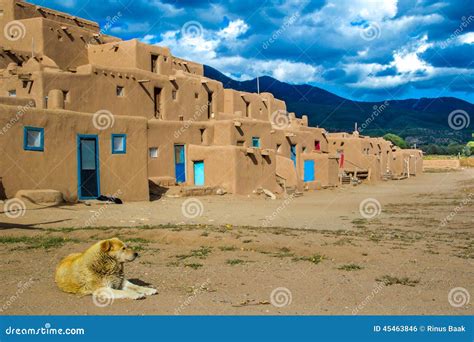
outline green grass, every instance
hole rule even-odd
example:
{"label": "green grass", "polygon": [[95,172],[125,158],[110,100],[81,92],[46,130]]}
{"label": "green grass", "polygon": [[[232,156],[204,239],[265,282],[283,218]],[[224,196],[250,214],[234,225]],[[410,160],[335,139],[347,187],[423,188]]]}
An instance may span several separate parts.
{"label": "green grass", "polygon": [[66,243],[75,242],[80,242],[76,239],[70,239],[58,237],[38,236],[33,237],[23,236],[17,237],[0,237],[0,244],[22,244],[26,245],[18,249],[46,249],[57,248],[62,246]]}
{"label": "green grass", "polygon": [[146,249],[145,245],[149,244],[151,241],[146,239],[140,238],[126,238],[128,239],[123,239],[124,242],[129,245],[130,248],[137,252],[142,251]]}
{"label": "green grass", "polygon": [[245,263],[245,260],[239,259],[228,259],[225,263],[232,266]]}
{"label": "green grass", "polygon": [[293,261],[307,261],[311,262],[315,264],[318,264],[323,261],[325,257],[322,255],[318,254],[314,254],[314,255],[307,257],[297,257],[293,258]]}
{"label": "green grass", "polygon": [[349,264],[347,264],[339,266],[338,269],[339,270],[350,271],[354,271],[363,269],[363,267],[353,263]]}
{"label": "green grass", "polygon": [[237,250],[237,247],[233,246],[221,246],[218,248],[222,251],[233,251]]}
{"label": "green grass", "polygon": [[186,267],[189,267],[195,270],[199,269],[199,268],[203,267],[203,264],[197,263],[191,263],[183,265]]}
{"label": "green grass", "polygon": [[192,257],[196,257],[200,259],[204,259],[208,257],[212,250],[212,248],[210,247],[202,246],[198,249],[192,250],[189,254],[185,254],[177,255],[175,257],[180,260],[182,260],[187,259]]}
{"label": "green grass", "polygon": [[377,278],[376,281],[384,283],[384,285],[388,286],[393,285],[398,285],[396,284],[407,286],[411,286],[413,287],[417,285],[420,281],[416,279],[411,279],[407,277],[401,277],[403,278],[394,277],[389,275],[385,275],[380,278]]}
{"label": "green grass", "polygon": [[280,249],[278,250],[280,251],[273,253],[271,253],[271,256],[274,257],[283,258],[288,257],[292,257],[296,256],[294,254],[289,248],[284,247]]}

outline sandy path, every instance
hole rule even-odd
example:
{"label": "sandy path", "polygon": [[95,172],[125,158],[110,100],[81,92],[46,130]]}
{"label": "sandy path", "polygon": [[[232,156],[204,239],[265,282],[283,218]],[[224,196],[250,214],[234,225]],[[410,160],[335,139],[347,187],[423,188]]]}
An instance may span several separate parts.
{"label": "sandy path", "polygon": [[347,222],[360,216],[359,205],[364,199],[373,198],[379,201],[383,207],[387,203],[402,203],[406,201],[429,201],[429,196],[419,197],[418,194],[442,193],[449,192],[457,181],[474,178],[474,169],[467,169],[462,172],[438,173],[431,173],[401,181],[382,182],[375,185],[362,185],[355,187],[348,186],[336,189],[311,192],[305,192],[304,196],[295,198],[272,200],[254,196],[245,197],[239,196],[212,196],[195,198],[202,209],[197,209],[201,215],[194,218],[184,215],[183,211],[194,214],[192,203],[186,209],[183,205],[187,198],[165,198],[152,202],[138,202],[121,205],[106,205],[96,202],[89,206],[83,204],[56,208],[47,208],[35,207],[28,210],[24,216],[12,220],[0,213],[0,219],[4,226],[11,225],[12,227],[20,225],[40,227],[79,227],[90,226],[111,227],[176,224],[207,224],[216,225],[231,224],[237,226],[270,226],[313,229],[349,229]]}
{"label": "sandy path", "polygon": [[[474,292],[474,169],[448,173],[432,173],[408,180],[309,193],[288,202],[266,200],[259,198],[211,197],[199,198],[203,205],[203,215],[192,220],[183,216],[181,206],[185,199],[166,199],[151,203],[132,203],[121,206],[106,206],[104,211],[99,205],[28,210],[23,217],[13,220],[0,213],[0,309],[5,314],[464,314],[474,314],[472,303],[455,307],[449,303],[448,294],[454,288],[462,288],[473,296]],[[139,301],[116,301],[108,307],[95,306],[90,297],[79,298],[59,292],[54,285],[53,274],[56,263],[69,253],[83,250],[97,240],[117,235],[137,249],[142,257],[127,266],[127,276],[151,283],[159,289],[159,295]],[[368,198],[375,198],[381,203],[382,213],[371,219],[364,219],[359,212],[359,203]],[[83,228],[92,215],[91,210],[101,213],[93,223],[97,228]],[[273,228],[262,228],[262,222],[274,212],[279,213],[267,224]],[[455,212],[444,226],[442,220]],[[273,291],[280,291],[281,296],[272,296]],[[167,227],[154,225],[172,223]]]}

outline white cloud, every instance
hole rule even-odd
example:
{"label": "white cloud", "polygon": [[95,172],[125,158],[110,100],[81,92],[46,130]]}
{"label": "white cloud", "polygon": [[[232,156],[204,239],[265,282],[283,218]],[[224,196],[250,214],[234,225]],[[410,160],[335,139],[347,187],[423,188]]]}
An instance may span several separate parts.
{"label": "white cloud", "polygon": [[228,39],[232,40],[237,38],[248,31],[249,27],[242,19],[238,19],[234,21],[231,21],[227,27],[217,32],[218,36],[224,39]]}
{"label": "white cloud", "polygon": [[182,14],[186,13],[185,12],[183,8],[178,8],[172,4],[166,3],[164,3],[159,0],[152,0],[150,5],[152,5],[159,9],[163,14],[163,16],[173,17]]}
{"label": "white cloud", "polygon": [[462,44],[474,44],[474,32],[468,32],[468,33],[461,35],[458,38],[458,42]]}
{"label": "white cloud", "polygon": [[[227,27],[217,31],[211,31],[203,28],[198,35],[187,35],[180,31],[168,31],[164,33],[159,37],[152,35],[146,35],[140,40],[146,43],[159,45],[169,47],[173,55],[200,63],[209,65],[228,74],[235,78],[242,80],[253,78],[257,76],[269,75],[281,81],[295,83],[302,83],[313,82],[320,79],[321,68],[306,63],[294,62],[282,59],[266,60],[260,60],[253,58],[245,58],[239,55],[229,56],[221,56],[217,53],[218,49],[224,46],[228,46],[229,41],[233,41],[246,32],[249,27],[243,20],[239,19],[229,23]],[[233,44],[239,44],[242,42],[230,42]]]}
{"label": "white cloud", "polygon": [[414,43],[395,52],[393,56],[394,61],[390,63],[390,66],[396,67],[397,71],[401,73],[431,72],[433,68],[424,61],[419,55],[426,51],[430,47],[434,45],[428,42],[428,38],[426,35]]}

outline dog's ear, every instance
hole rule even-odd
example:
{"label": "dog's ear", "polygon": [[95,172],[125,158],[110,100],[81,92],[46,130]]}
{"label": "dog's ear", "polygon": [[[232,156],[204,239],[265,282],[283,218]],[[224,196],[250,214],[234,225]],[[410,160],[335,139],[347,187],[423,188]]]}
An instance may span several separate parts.
{"label": "dog's ear", "polygon": [[102,242],[100,246],[102,252],[106,252],[110,251],[110,250],[112,246],[111,242],[108,240],[106,240]]}

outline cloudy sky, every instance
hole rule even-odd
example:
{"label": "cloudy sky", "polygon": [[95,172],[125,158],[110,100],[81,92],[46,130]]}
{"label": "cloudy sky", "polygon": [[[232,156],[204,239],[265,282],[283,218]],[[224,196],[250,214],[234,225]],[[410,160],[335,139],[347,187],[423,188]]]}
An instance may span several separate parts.
{"label": "cloudy sky", "polygon": [[265,1],[245,0],[218,1],[126,0],[29,0],[34,3],[64,11],[99,22],[107,33],[126,39],[137,38],[147,43],[168,46],[174,55],[209,65],[234,78],[244,80],[260,75],[269,75],[281,81],[298,84],[309,83],[323,88],[345,97],[361,100],[454,96],[474,103],[474,0],[312,0],[269,0]]}

